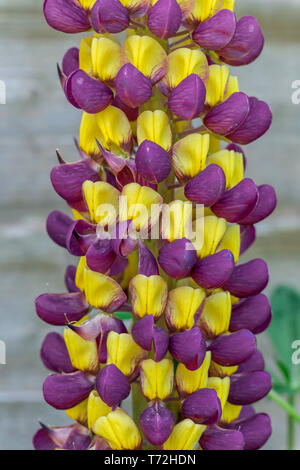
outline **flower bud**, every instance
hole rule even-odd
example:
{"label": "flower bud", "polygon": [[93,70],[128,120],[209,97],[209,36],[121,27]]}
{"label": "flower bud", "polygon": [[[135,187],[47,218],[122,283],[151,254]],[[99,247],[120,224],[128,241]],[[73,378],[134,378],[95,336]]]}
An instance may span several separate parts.
{"label": "flower bud", "polygon": [[96,388],[101,398],[108,406],[113,408],[118,407],[123,400],[127,398],[130,393],[130,385],[126,377],[114,364],[110,364],[101,369],[98,373],[96,380]]}
{"label": "flower bud", "polygon": [[174,417],[172,412],[159,401],[155,401],[155,402],[143,411],[140,416],[140,425],[143,432],[146,438],[152,445],[157,446],[161,446],[169,437],[171,433],[174,426]]}
{"label": "flower bud", "polygon": [[152,33],[161,39],[167,39],[175,34],[178,30],[181,24],[182,18],[182,14],[181,9],[176,0],[158,0],[151,8],[148,13],[148,27]]}
{"label": "flower bud", "polygon": [[236,28],[236,19],[234,14],[231,10],[223,9],[210,18],[203,22],[198,25],[195,29],[192,35],[193,40],[204,49],[212,50],[216,50],[224,47],[230,42],[234,35]]}
{"label": "flower bud", "polygon": [[197,391],[187,397],[182,406],[182,412],[185,417],[192,419],[195,423],[200,424],[211,425],[216,423],[220,420],[222,412],[221,405],[220,401],[215,390],[203,388],[203,389]]}
{"label": "flower bud", "polygon": [[183,363],[187,369],[194,371],[200,367],[205,357],[206,349],[206,344],[198,327],[195,327],[190,330],[186,330],[180,333],[176,333],[170,338],[170,342],[169,349],[173,357],[179,362]]}
{"label": "flower bud", "polygon": [[224,172],[220,166],[214,164],[210,164],[206,169],[201,172],[188,182],[185,186],[184,192],[187,199],[198,204],[202,204],[209,207],[213,205],[223,196],[225,189],[226,184],[226,180]]}
{"label": "flower bud", "polygon": [[124,31],[129,25],[130,18],[128,12],[119,0],[97,0],[93,7],[91,11],[91,24],[95,31],[99,33],[104,33],[106,32],[115,34]]}
{"label": "flower bud", "polygon": [[206,89],[204,84],[200,77],[195,74],[191,74],[178,84],[176,88],[173,89],[169,97],[168,106],[171,112],[183,120],[191,120],[199,116],[204,106],[206,94]]}
{"label": "flower bud", "polygon": [[54,374],[47,377],[43,385],[43,392],[45,400],[47,403],[57,409],[65,410],[72,408],[87,398],[94,387],[94,378],[80,371],[68,374]]}
{"label": "flower bud", "polygon": [[172,243],[166,244],[160,249],[158,257],[158,262],[163,270],[171,277],[175,279],[183,278],[189,276],[190,273],[197,261],[197,256],[196,251],[190,241],[185,238],[181,238],[183,239],[173,241]]}
{"label": "flower bud", "polygon": [[67,33],[76,33],[88,31],[90,28],[90,23],[87,15],[84,9],[77,3],[73,0],[45,0],[43,9],[45,18],[48,24],[53,28],[59,31]]}

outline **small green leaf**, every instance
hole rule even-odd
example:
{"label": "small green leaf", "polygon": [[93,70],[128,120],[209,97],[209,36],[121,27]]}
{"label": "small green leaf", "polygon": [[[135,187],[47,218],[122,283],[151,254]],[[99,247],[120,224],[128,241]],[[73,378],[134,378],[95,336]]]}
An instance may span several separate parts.
{"label": "small green leaf", "polygon": [[115,314],[119,319],[123,321],[126,320],[131,320],[132,318],[132,314],[129,312],[115,312]]}

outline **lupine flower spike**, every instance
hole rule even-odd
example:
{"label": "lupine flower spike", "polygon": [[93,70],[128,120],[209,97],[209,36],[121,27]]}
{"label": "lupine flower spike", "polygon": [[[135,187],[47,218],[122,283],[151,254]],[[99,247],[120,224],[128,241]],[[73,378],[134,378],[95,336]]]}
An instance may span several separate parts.
{"label": "lupine flower spike", "polygon": [[[245,177],[246,157],[243,147],[262,136],[271,125],[272,114],[266,103],[241,91],[233,67],[252,63],[263,50],[264,38],[256,17],[236,18],[233,0],[44,0],[44,12],[47,23],[56,30],[71,34],[89,32],[66,53],[58,69],[60,82],[67,100],[83,114],[73,162],[67,163],[58,151],[58,162],[51,172],[52,187],[67,204],[67,213],[52,211],[47,220],[47,232],[54,242],[75,257],[74,264],[67,267],[65,273],[66,293],[43,293],[36,300],[37,315],[48,324],[63,327],[62,331],[47,334],[41,348],[41,359],[50,373],[43,385],[44,398],[49,405],[66,413],[73,423],[65,427],[51,427],[43,423],[33,438],[35,449],[126,450],[154,448],[168,450],[225,450],[260,449],[271,435],[270,418],[264,413],[256,413],[252,405],[267,395],[271,387],[271,377],[264,369],[264,358],[257,348],[256,337],[268,327],[272,315],[268,298],[262,293],[268,282],[268,267],[261,258],[245,262],[239,258],[255,241],[255,225],[270,215],[276,207],[276,193],[268,184],[258,186],[251,178]],[[133,322],[124,324],[120,312],[126,312]]]}

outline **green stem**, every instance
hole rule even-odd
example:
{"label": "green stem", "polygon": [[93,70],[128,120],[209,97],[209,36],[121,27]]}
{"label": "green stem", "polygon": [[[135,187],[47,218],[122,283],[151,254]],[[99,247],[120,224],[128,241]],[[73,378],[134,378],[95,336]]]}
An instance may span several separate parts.
{"label": "green stem", "polygon": [[273,390],[271,390],[268,395],[268,398],[275,402],[277,405],[284,409],[291,418],[299,424],[300,424],[300,416],[295,409],[294,406],[282,398],[278,393]]}
{"label": "green stem", "polygon": [[[293,417],[289,415],[288,418],[288,428],[287,445],[287,449],[289,450],[293,450],[294,448],[294,434],[295,428],[294,424],[294,419]],[[294,409],[295,402],[294,395],[290,396],[288,401],[291,407],[292,406]]]}

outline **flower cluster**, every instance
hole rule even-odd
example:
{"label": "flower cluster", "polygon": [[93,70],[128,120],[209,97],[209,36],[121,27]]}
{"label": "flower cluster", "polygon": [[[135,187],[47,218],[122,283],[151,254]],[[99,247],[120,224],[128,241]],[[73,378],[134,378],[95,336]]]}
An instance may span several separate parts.
{"label": "flower cluster", "polygon": [[[255,241],[255,225],[272,213],[276,205],[275,190],[269,185],[257,186],[253,180],[245,177],[246,159],[242,146],[254,141],[267,131],[273,119],[267,103],[239,91],[238,80],[229,67],[249,64],[257,58],[263,48],[264,38],[257,20],[250,16],[236,20],[233,0],[45,0],[44,12],[48,25],[66,33],[93,32],[81,39],[80,48],[68,49],[58,70],[61,84],[67,100],[82,112],[79,142],[75,144],[80,160],[67,164],[58,151],[58,165],[51,171],[51,182],[56,192],[66,201],[72,212],[72,217],[59,211],[52,212],[47,219],[47,230],[51,239],[79,260],[76,266],[67,266],[65,277],[68,294],[45,293],[35,300],[38,317],[51,325],[64,326],[64,334],[49,333],[42,344],[41,359],[51,372],[43,384],[45,401],[56,409],[64,410],[76,423],[65,427],[42,426],[33,438],[36,449],[107,449],[222,450],[259,449],[272,434],[269,415],[255,412],[252,404],[267,395],[271,388],[271,377],[264,369],[264,359],[256,344],[256,335],[266,330],[271,320],[270,303],[262,292],[268,281],[268,268],[262,258],[239,264],[239,258]],[[130,394],[133,407],[132,417],[120,406]],[[129,312],[133,324],[126,328],[121,312]]]}

